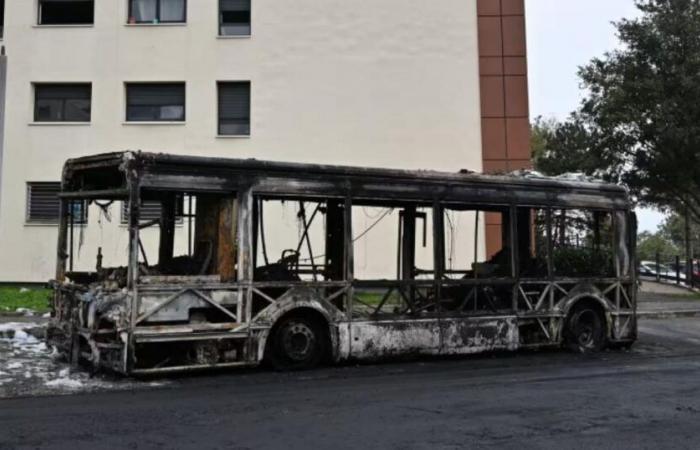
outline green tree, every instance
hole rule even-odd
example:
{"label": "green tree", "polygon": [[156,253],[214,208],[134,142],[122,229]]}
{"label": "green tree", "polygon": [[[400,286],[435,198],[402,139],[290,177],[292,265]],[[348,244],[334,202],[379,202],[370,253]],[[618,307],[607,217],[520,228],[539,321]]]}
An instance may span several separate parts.
{"label": "green tree", "polygon": [[[659,228],[659,234],[666,240],[672,243],[675,247],[679,249],[679,254],[685,256],[685,221],[683,216],[675,213],[671,213],[666,218]],[[693,245],[693,248],[697,250],[700,243],[700,225],[692,222],[690,232],[690,239]]]}
{"label": "green tree", "polygon": [[653,233],[645,231],[638,234],[637,253],[639,261],[655,261],[657,253],[661,256],[662,261],[665,262],[680,254],[679,248],[661,232]]}
{"label": "green tree", "polygon": [[559,122],[554,119],[545,119],[541,117],[537,117],[532,125],[531,143],[533,163],[536,170],[546,175],[559,175],[565,173],[583,173],[590,176],[605,177],[605,165],[599,159],[597,154],[591,151],[592,144],[591,135],[586,125],[580,116],[573,113],[567,121]]}
{"label": "green tree", "polygon": [[636,0],[636,4],[642,14],[639,18],[623,20],[616,24],[622,48],[595,59],[580,70],[580,76],[587,91],[580,113],[593,142],[590,148],[608,178],[622,182],[630,188],[640,202],[678,211],[688,210],[695,221],[700,220],[700,100],[700,0]]}

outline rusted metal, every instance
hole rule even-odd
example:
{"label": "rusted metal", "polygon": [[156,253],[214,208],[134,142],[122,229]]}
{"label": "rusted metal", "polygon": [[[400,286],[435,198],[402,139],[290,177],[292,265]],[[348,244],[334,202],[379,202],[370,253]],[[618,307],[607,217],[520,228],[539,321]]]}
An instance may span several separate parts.
{"label": "rusted metal", "polygon": [[[470,173],[445,173],[330,166],[126,152],[68,160],[64,169],[54,307],[49,340],[60,349],[76,348],[75,354],[98,368],[137,374],[255,365],[275,352],[276,326],[291,316],[316,329],[331,359],[376,358],[402,354],[466,354],[484,351],[561,345],[569,311],[580,301],[592,302],[604,315],[608,343],[632,343],[636,337],[636,307],[634,219],[626,189],[614,185],[528,176],[487,176]],[[127,268],[101,268],[95,273],[65,273],[72,253],[69,248],[71,201],[124,200],[128,205],[129,250]],[[611,213],[613,275],[589,277],[555,274],[554,244],[552,212],[556,210],[578,209]],[[400,222],[396,280],[358,280],[354,271],[353,205],[398,209]],[[474,210],[477,217],[499,210],[503,216],[503,240],[509,246],[500,263],[490,260],[459,271],[445,268],[445,210]],[[290,243],[295,263],[269,261],[264,232],[263,211],[267,200],[285,200],[301,206],[317,203],[310,219],[302,211],[300,239]],[[142,200],[162,201],[158,264],[139,263],[141,229],[149,225],[139,221]],[[426,209],[432,213],[433,270],[416,268],[416,219],[427,220]],[[177,198],[189,197],[187,219],[196,226],[187,230],[188,251],[184,257],[173,257]],[[534,228],[529,209],[544,210],[544,261],[533,260]],[[326,214],[324,249],[314,251],[309,234],[314,217]],[[595,213],[594,248],[601,247],[600,216]],[[543,264],[537,276],[523,273],[528,264]],[[310,263],[304,266],[297,260],[302,249],[310,254]],[[492,268],[507,264],[509,270],[494,272]],[[255,259],[261,247],[263,263]],[[474,251],[482,240],[477,236]]]}

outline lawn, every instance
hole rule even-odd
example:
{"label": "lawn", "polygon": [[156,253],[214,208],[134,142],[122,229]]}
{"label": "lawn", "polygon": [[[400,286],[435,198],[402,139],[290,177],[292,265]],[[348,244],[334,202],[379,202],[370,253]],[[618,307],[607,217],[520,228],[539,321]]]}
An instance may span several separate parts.
{"label": "lawn", "polygon": [[0,313],[7,312],[14,312],[19,308],[25,308],[40,313],[44,313],[49,311],[49,302],[52,290],[43,288],[25,288],[10,286],[0,287]]}

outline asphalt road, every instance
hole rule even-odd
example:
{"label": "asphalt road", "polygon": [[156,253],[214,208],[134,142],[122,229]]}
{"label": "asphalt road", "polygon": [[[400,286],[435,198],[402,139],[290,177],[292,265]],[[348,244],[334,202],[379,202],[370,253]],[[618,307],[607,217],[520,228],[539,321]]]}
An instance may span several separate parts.
{"label": "asphalt road", "polygon": [[636,448],[700,448],[700,319],[643,320],[640,341],[631,351],[608,352],[591,357],[558,352],[504,354],[468,358],[328,368],[310,372],[286,374],[261,371],[239,371],[179,378],[158,389],[136,389],[62,396],[29,397],[0,400],[0,448],[60,448],[81,449],[110,448],[301,448],[305,449],[384,448],[408,449],[471,448]]}

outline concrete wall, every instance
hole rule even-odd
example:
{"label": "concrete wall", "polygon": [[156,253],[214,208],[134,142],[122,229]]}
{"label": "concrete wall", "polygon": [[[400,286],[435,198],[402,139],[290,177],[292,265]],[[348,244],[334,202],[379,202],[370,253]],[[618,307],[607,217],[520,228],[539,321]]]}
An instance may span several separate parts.
{"label": "concrete wall", "polygon": [[[43,281],[54,275],[56,227],[25,224],[26,181],[59,181],[63,161],[80,155],[126,149],[292,161],[449,170],[482,170],[479,56],[476,0],[299,0],[295,1],[253,0],[251,38],[217,39],[217,0],[189,0],[188,23],[183,26],[127,26],[127,0],[96,1],[95,24],[89,27],[36,27],[36,0],[6,0],[5,44],[11,62],[7,75],[7,107],[0,215],[0,281]],[[187,83],[187,121],[183,124],[144,125],[125,123],[124,83],[128,81],[183,81]],[[92,123],[77,125],[33,125],[33,82],[93,82]],[[216,81],[248,80],[252,81],[251,132],[250,138],[217,138]],[[119,207],[113,207],[111,224],[93,208],[88,226],[84,228],[81,267],[93,267],[97,244],[105,247],[105,264],[121,262],[126,246],[125,231],[119,224]]]}

